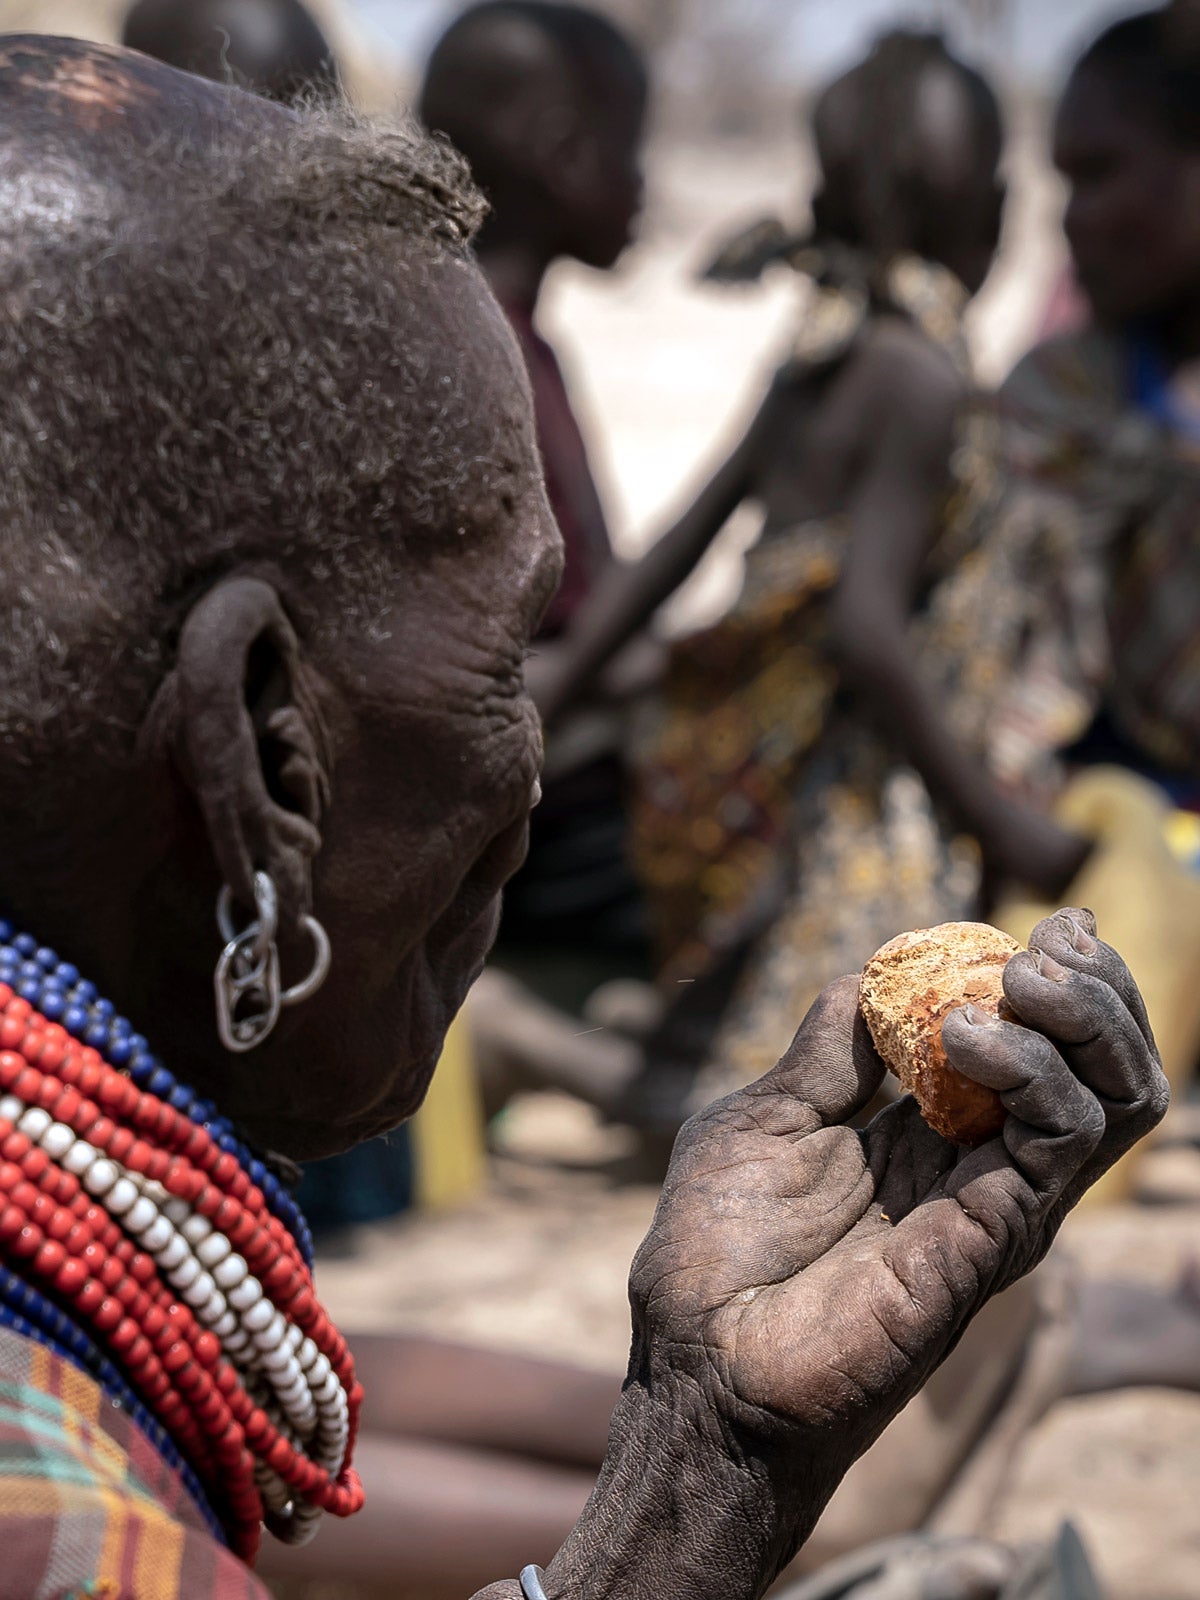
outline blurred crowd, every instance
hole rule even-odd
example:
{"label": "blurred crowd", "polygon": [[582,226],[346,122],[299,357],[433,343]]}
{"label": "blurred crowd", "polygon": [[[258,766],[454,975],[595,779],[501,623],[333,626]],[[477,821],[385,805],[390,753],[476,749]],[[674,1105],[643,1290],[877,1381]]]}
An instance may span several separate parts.
{"label": "blurred crowd", "polygon": [[[489,204],[476,255],[525,357],[549,501],[565,545],[565,573],[524,670],[544,723],[546,760],[527,860],[508,890],[497,946],[443,1067],[465,1092],[434,1101],[414,1137],[316,1164],[307,1176],[310,1215],[330,1229],[418,1202],[440,1154],[483,1142],[482,1125],[522,1089],[556,1088],[636,1131],[652,1166],[690,1115],[774,1064],[819,991],[903,928],[987,919],[1024,941],[1048,906],[1088,905],[1142,984],[1169,1077],[1185,1099],[1200,1049],[1200,3],[1180,0],[1124,18],[1096,37],[1073,66],[1053,114],[1051,157],[1065,184],[1070,270],[1045,308],[1045,335],[994,394],[973,379],[963,321],[998,252],[1005,207],[1005,110],[997,88],[932,32],[893,31],[805,107],[818,170],[814,191],[729,238],[700,240],[715,285],[785,278],[795,289],[793,325],[751,423],[678,519],[634,562],[616,558],[570,390],[537,315],[547,272],[564,257],[605,272],[635,243],[654,85],[636,42],[598,10],[546,0],[483,0],[458,14],[429,56],[413,113],[465,155]],[[1029,1550],[914,1536],[1051,1323],[1065,1351],[1042,1396],[1140,1382],[1200,1382],[1200,1315],[1191,1284],[1158,1298],[1114,1282],[1063,1308],[1064,1284],[1044,1278],[1006,1294],[965,1339],[928,1414],[904,1416],[846,1480],[806,1558],[841,1563],[787,1591],[796,1599],[990,1595],[1090,1600],[1101,1590],[1068,1529],[1053,1548]],[[379,1341],[360,1352],[374,1404],[366,1447],[379,1489],[358,1527],[330,1529],[305,1570],[393,1595],[408,1562],[426,1596],[461,1593],[479,1576],[454,1536],[465,1506],[482,1549],[552,1550],[578,1514],[602,1455],[616,1381],[432,1343]],[[339,95],[339,69],[323,31],[300,0],[135,0],[122,42],[172,65],[288,102]],[[655,621],[736,512],[750,505],[760,522],[736,599],[715,624],[668,641]],[[410,1525],[419,1502],[426,1547],[397,1550],[388,1525]],[[1131,1191],[1125,1166],[1109,1179],[1110,1196]]]}

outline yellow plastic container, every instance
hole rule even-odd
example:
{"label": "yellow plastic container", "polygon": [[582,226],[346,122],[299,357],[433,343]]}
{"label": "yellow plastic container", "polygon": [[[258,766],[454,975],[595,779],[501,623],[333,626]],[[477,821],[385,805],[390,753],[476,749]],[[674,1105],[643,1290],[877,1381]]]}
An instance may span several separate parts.
{"label": "yellow plastic container", "polygon": [[[1095,850],[1064,897],[1065,903],[1087,907],[1095,913],[1102,938],[1120,951],[1140,987],[1168,1078],[1176,1091],[1189,1080],[1200,1057],[1200,876],[1193,867],[1200,838],[1200,822],[1173,810],[1158,788],[1121,768],[1094,767],[1069,783],[1055,811],[1060,822],[1096,840]],[[996,924],[1025,945],[1036,923],[1056,907],[1015,898],[997,908]],[[1092,1202],[1126,1199],[1132,1187],[1138,1151],[1133,1152],[1098,1183],[1087,1198]]]}
{"label": "yellow plastic container", "polygon": [[411,1123],[415,1172],[416,1204],[423,1209],[445,1209],[467,1201],[483,1189],[487,1174],[484,1118],[474,1064],[471,1036],[465,1013],[460,1013],[448,1032],[441,1057],[424,1104]]}

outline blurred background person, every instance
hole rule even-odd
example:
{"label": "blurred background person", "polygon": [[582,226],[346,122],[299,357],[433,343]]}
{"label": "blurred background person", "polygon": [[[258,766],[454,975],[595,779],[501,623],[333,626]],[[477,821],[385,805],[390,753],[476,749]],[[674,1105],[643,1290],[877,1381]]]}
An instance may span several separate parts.
{"label": "blurred background person", "polygon": [[[1195,869],[1200,823],[1200,553],[1194,529],[1200,512],[1200,313],[1200,243],[1194,198],[1200,189],[1200,9],[1190,0],[1175,1],[1113,23],[1085,50],[1071,74],[1053,124],[1053,158],[1067,186],[1065,228],[1075,279],[1085,298],[1073,329],[1042,344],[1020,363],[1000,395],[1001,461],[1007,491],[993,519],[998,527],[1022,527],[1036,555],[1031,586],[1053,627],[1036,671],[992,731],[994,755],[1005,762],[1022,749],[1050,701],[1062,709],[1050,782],[1058,789],[1057,817],[1100,842],[1075,886],[1097,910],[1123,918],[1135,965],[1158,973],[1149,997],[1164,1061],[1177,1090],[1189,1084],[1200,1056],[1200,897],[1195,880],[1172,865],[1172,851]],[[1017,903],[1001,912],[1018,937],[1037,915],[1037,904]],[[1123,1168],[1102,1192],[1121,1192],[1134,1178]]]}
{"label": "blurred background person", "polygon": [[[580,616],[542,701],[550,717],[683,581],[741,501],[762,505],[762,535],[748,556],[744,593],[726,620],[675,647],[654,744],[642,761],[636,812],[636,857],[652,910],[664,981],[690,987],[651,1050],[648,1079],[690,1048],[713,1052],[745,1077],[826,973],[856,965],[881,943],[900,911],[926,925],[968,914],[979,902],[978,874],[954,834],[970,832],[994,876],[1053,888],[1071,880],[1087,845],[989,781],[978,737],[992,707],[976,687],[972,705],[956,710],[946,696],[1008,675],[1018,622],[1000,628],[999,616],[1023,611],[1025,594],[1014,580],[991,587],[992,633],[937,627],[943,606],[956,618],[964,602],[945,600],[981,531],[961,526],[960,504],[985,492],[973,479],[952,486],[951,466],[972,386],[962,327],[964,309],[985,281],[1000,237],[1002,131],[998,101],[985,79],[952,56],[937,35],[894,33],[819,97],[813,121],[821,176],[811,232],[760,227],[732,244],[712,270],[720,278],[754,278],[770,264],[792,265],[815,289],[801,311],[792,349],[751,429],[691,510],[634,568],[616,569]],[[965,651],[976,656],[974,679],[959,671]],[[694,1046],[676,1023],[686,1010]]]}
{"label": "blurred background person", "polygon": [[1044,505],[1065,520],[1075,558],[1100,578],[1104,600],[1091,656],[1076,662],[1095,718],[1068,754],[1072,761],[1115,763],[1151,777],[1176,799],[1194,805],[1200,794],[1200,541],[1200,208],[1200,6],[1181,1],[1116,22],[1087,49],[1071,75],[1054,124],[1054,159],[1069,188],[1064,230],[1091,315],[1087,328],[1043,344],[1021,363],[1003,390],[1012,471],[1044,492]]}
{"label": "blurred background person", "polygon": [[[463,11],[433,48],[417,100],[422,120],[464,152],[492,208],[478,241],[478,259],[526,354],[549,498],[564,537],[567,569],[526,668],[533,683],[541,670],[540,654],[550,651],[613,562],[610,536],[584,441],[556,355],[538,327],[538,304],[549,269],[567,259],[603,272],[613,267],[631,242],[643,199],[642,152],[650,88],[645,63],[627,35],[595,9],[543,0],[487,0]],[[624,805],[625,765],[611,729],[603,728],[598,744],[577,729],[552,735],[528,860],[507,894],[500,949],[526,971],[549,960],[561,971],[565,953],[580,952],[591,977],[643,969],[645,956],[640,900],[628,863]]]}
{"label": "blurred background person", "polygon": [[121,42],[169,65],[217,81],[232,81],[274,100],[283,101],[338,93],[339,79],[332,49],[309,9],[299,0],[137,0],[125,17]]}

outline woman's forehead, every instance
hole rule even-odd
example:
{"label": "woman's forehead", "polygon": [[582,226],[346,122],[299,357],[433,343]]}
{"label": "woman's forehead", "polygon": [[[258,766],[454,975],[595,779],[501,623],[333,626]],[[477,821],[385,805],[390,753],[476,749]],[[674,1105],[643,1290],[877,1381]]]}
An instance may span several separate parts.
{"label": "woman's forehead", "polygon": [[1101,64],[1084,64],[1068,81],[1058,107],[1054,124],[1055,159],[1077,147],[1152,146],[1169,147],[1172,143],[1164,123],[1143,95],[1126,93],[1115,77]]}

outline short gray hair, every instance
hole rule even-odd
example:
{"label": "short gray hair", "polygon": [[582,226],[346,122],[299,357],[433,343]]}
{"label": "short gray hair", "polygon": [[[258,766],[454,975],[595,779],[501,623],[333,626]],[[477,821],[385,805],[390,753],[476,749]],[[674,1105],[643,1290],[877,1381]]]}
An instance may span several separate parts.
{"label": "short gray hair", "polygon": [[411,308],[438,260],[466,256],[484,207],[458,155],[409,126],[382,128],[329,108],[279,114],[198,139],[147,148],[138,168],[97,165],[76,140],[13,142],[0,163],[0,299],[0,506],[4,618],[0,630],[0,768],[51,758],[80,737],[118,743],[126,752],[188,604],[225,565],[261,557],[351,596],[369,586],[372,552],[403,530],[436,529],[469,472],[455,444],[447,392],[432,394]]}

